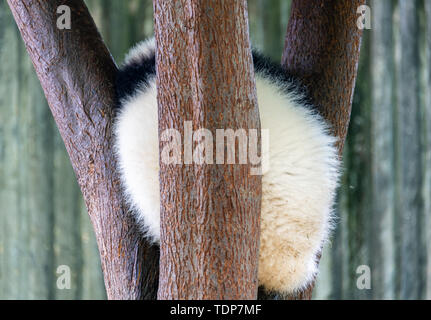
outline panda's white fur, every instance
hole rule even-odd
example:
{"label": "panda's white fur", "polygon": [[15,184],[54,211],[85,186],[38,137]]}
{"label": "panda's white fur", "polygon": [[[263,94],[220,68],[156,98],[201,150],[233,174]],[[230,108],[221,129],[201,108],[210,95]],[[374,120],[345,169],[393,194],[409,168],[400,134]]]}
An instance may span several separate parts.
{"label": "panda's white fur", "polygon": [[[290,83],[282,82],[279,77],[272,75],[270,69],[260,68],[256,73],[256,85],[262,129],[269,129],[269,142],[270,164],[269,169],[263,176],[262,187],[260,255],[258,271],[259,284],[269,291],[288,294],[303,288],[313,280],[317,271],[316,256],[319,252],[330,231],[332,220],[331,215],[338,175],[338,159],[334,138],[328,133],[328,129],[322,118],[312,112]],[[120,105],[114,128],[116,139],[115,144],[125,192],[137,220],[146,236],[159,243],[160,233],[159,157],[157,98],[154,70],[151,72],[128,88],[129,92],[120,94]],[[123,85],[122,81],[134,81],[134,74],[141,63],[154,58],[155,45],[153,39],[142,43],[131,50],[122,69],[123,75],[117,82],[117,87]],[[133,72],[128,73],[127,68],[132,65]]]}

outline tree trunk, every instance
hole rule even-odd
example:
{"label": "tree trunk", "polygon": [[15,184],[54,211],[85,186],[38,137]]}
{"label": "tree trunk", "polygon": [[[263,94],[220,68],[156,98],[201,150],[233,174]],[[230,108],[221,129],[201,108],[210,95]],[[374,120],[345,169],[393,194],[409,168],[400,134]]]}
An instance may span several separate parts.
{"label": "tree trunk", "polygon": [[[113,84],[116,67],[98,32],[86,7],[82,1],[75,0],[31,1],[7,0],[11,9],[43,88],[51,110],[68,152],[90,216],[94,227],[99,248],[107,293],[109,299],[127,299],[154,298],[157,290],[158,268],[157,262],[158,256],[156,249],[140,239],[138,231],[124,204],[112,149],[111,127],[113,99]],[[61,5],[67,5],[71,8],[72,24],[71,30],[61,30],[57,28],[57,8]]]}
{"label": "tree trunk", "polygon": [[[313,102],[319,112],[332,126],[332,131],[334,135],[340,138],[338,142],[339,152],[341,157],[350,117],[353,94],[356,79],[360,48],[362,32],[357,26],[357,8],[361,5],[365,4],[365,0],[293,0],[291,10],[291,15],[286,34],[285,49],[283,54],[282,63],[287,71],[297,76],[306,85]],[[310,287],[292,298],[310,298],[314,284]]]}
{"label": "tree trunk", "polygon": [[[250,175],[251,164],[236,164],[168,165],[164,163],[162,153],[164,144],[160,142],[161,236],[160,277],[158,298],[163,299],[255,299],[257,295],[257,276],[261,187],[261,177]],[[155,32],[157,44],[157,77],[159,112],[159,136],[166,129],[178,129],[183,138],[187,129],[184,121],[191,121],[194,131],[205,127],[215,137],[216,129],[260,129],[247,22],[247,8],[245,0],[231,2],[203,0],[189,0],[183,2],[183,7],[179,8],[171,0],[154,0]],[[188,162],[186,152],[183,161]]]}

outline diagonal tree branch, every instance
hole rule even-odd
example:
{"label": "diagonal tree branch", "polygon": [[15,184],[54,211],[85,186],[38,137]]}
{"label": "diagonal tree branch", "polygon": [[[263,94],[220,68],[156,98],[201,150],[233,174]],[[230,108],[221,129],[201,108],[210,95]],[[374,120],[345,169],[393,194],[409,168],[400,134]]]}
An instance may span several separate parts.
{"label": "diagonal tree branch", "polygon": [[[7,0],[9,4],[38,76],[69,155],[91,219],[93,224],[99,248],[107,293],[109,299],[135,299],[156,297],[158,276],[158,250],[141,241],[123,202],[118,176],[115,171],[115,160],[112,148],[111,124],[114,96],[113,86],[116,70],[116,65],[103,42],[83,1],[79,0]],[[65,4],[71,9],[72,25],[71,30],[58,30],[57,25],[57,7]]]}
{"label": "diagonal tree branch", "polygon": [[341,156],[349,124],[353,95],[357,73],[362,35],[362,31],[357,27],[357,21],[360,16],[357,12],[358,7],[365,4],[366,0],[293,0],[291,8],[291,15],[288,26],[285,41],[285,47],[282,59],[282,64],[287,71],[301,79],[306,86],[318,110],[331,125],[334,135],[340,138],[338,144]]}

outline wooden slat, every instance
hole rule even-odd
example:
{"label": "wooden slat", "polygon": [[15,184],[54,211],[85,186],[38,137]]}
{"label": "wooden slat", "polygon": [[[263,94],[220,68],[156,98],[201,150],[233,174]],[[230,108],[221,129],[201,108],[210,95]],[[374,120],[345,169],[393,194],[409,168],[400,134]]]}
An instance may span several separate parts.
{"label": "wooden slat", "polygon": [[395,77],[394,68],[392,15],[393,11],[392,0],[375,0],[372,2],[373,26],[371,34],[371,60],[372,68],[370,68],[372,85],[371,134],[372,147],[371,152],[372,196],[372,227],[371,265],[373,273],[373,297],[380,299],[393,299],[395,295],[395,249],[396,245],[394,231],[394,192],[395,188],[394,169],[394,140],[393,136],[394,130],[394,84]]}
{"label": "wooden slat", "polygon": [[424,124],[423,152],[424,156],[424,174],[423,195],[424,203],[425,225],[426,251],[425,253],[426,257],[426,275],[425,294],[424,298],[431,299],[431,1],[424,1],[425,8],[426,28],[425,32],[426,36],[426,52],[424,68],[425,66],[425,80],[423,89],[425,98],[422,123]]}
{"label": "wooden slat", "polygon": [[396,144],[397,150],[395,154],[397,163],[397,183],[396,206],[399,219],[399,232],[401,244],[400,261],[400,286],[399,299],[415,299],[420,298],[421,285],[420,260],[420,233],[421,229],[420,222],[422,210],[421,205],[421,153],[418,90],[419,61],[417,40],[418,28],[417,1],[407,0],[399,0],[400,38],[400,56],[397,62],[398,96],[398,113]]}

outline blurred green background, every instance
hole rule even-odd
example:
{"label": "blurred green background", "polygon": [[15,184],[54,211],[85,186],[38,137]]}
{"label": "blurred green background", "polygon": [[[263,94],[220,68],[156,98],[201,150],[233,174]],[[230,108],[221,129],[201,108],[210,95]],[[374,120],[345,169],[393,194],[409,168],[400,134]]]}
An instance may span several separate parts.
{"label": "blurred green background", "polygon": [[[350,128],[344,155],[344,171],[337,203],[338,223],[331,242],[324,250],[314,298],[322,299],[431,299],[431,5],[431,0],[376,0],[370,2],[373,16],[371,31],[365,29]],[[0,1],[0,299],[106,299],[96,242],[68,157],[21,39],[6,2]],[[152,0],[87,0],[87,4],[117,63],[122,61],[125,53],[131,45],[153,33]],[[277,61],[281,58],[290,5],[289,0],[249,0],[250,35],[253,45]],[[57,267],[68,265],[72,272],[71,288],[63,291],[57,288]],[[357,285],[358,277],[357,268],[362,265],[369,266],[372,275],[371,289],[360,290]]]}

